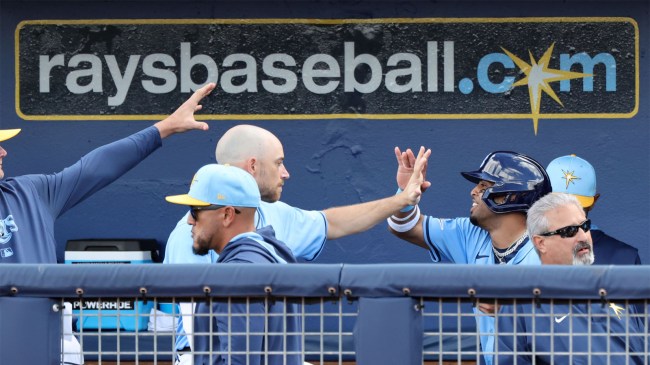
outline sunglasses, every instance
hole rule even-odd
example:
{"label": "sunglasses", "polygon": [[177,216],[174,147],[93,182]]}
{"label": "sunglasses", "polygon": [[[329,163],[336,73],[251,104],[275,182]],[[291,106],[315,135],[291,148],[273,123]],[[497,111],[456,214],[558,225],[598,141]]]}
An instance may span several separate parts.
{"label": "sunglasses", "polygon": [[[199,211],[208,210],[217,210],[225,207],[227,206],[221,205],[211,205],[207,206],[192,206],[190,210],[190,214],[195,221],[199,220],[198,219],[198,213]],[[236,214],[240,214],[241,213],[238,209],[234,208]]]}
{"label": "sunglasses", "polygon": [[561,238],[569,238],[573,237],[577,234],[579,229],[582,229],[586,234],[591,228],[591,222],[589,218],[579,225],[573,225],[564,227],[553,231],[540,234],[540,236],[545,236],[560,235]]}

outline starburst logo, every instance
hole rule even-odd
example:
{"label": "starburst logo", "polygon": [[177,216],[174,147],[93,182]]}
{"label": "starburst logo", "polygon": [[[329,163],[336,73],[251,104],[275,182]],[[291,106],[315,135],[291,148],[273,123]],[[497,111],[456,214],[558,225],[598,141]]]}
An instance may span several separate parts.
{"label": "starburst logo", "polygon": [[581,178],[574,175],[574,171],[566,171],[562,169],[563,176],[563,180],[564,178],[566,182],[566,188],[567,190],[570,184],[575,184],[574,180],[580,180]]}
{"label": "starburst logo", "polygon": [[527,63],[501,46],[503,50],[512,60],[526,76],[512,85],[514,87],[526,85],[528,86],[531,109],[531,114],[534,125],[534,133],[537,134],[542,94],[544,92],[564,108],[563,103],[548,83],[559,81],[594,76],[589,74],[553,69],[549,68],[549,64],[554,46],[554,42],[546,51],[539,61],[535,60],[530,50],[529,55],[531,64]]}
{"label": "starburst logo", "polygon": [[610,303],[609,306],[614,312],[618,319],[621,319],[621,315],[625,310],[623,307],[619,306],[614,303]]}

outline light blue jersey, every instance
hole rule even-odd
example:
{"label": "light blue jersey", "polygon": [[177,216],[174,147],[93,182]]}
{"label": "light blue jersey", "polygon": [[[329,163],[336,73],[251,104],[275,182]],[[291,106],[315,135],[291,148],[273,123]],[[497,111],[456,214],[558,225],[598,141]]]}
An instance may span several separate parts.
{"label": "light blue jersey", "polygon": [[[256,229],[271,225],[274,229],[276,238],[285,243],[289,247],[296,258],[310,261],[315,259],[320,254],[327,238],[327,221],[323,212],[303,210],[278,201],[273,203],[262,202],[255,217]],[[207,256],[199,256],[194,254],[192,249],[193,241],[191,234],[192,227],[187,223],[189,211],[179,221],[169,237],[166,245],[164,263],[206,263],[217,262],[218,254],[211,250]]]}
{"label": "light blue jersey", "polygon": [[[425,216],[423,223],[423,233],[425,241],[429,248],[431,257],[434,262],[446,261],[461,264],[495,265],[495,259],[492,248],[492,243],[489,233],[485,230],[472,224],[468,218],[441,219]],[[490,354],[494,352],[494,332],[495,322],[493,317],[481,312],[478,308],[474,308],[480,333],[481,344],[483,353]],[[508,265],[528,264],[533,265],[541,265],[540,260],[531,241],[526,239],[514,258],[507,262]],[[487,364],[492,364],[492,356],[487,354],[484,358]]]}
{"label": "light blue jersey", "polygon": [[[276,238],[284,243],[289,247],[296,258],[309,261],[313,260],[320,254],[327,238],[327,221],[323,212],[319,211],[309,211],[296,208],[279,201],[274,203],[261,202],[255,218],[257,229],[270,225],[274,228]],[[189,211],[179,221],[169,237],[166,246],[164,263],[216,263],[219,257],[217,253],[211,250],[208,255],[204,256],[195,255],[192,250],[193,242],[191,231],[192,226],[187,223]],[[189,342],[184,333],[182,320],[179,316],[175,349],[180,350],[189,346]]]}

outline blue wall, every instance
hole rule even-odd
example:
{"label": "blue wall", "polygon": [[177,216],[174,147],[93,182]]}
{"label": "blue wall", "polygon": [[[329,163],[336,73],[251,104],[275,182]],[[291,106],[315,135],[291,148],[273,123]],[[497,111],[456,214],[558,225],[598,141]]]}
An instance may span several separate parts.
{"label": "blue wall", "polygon": [[[471,204],[469,192],[473,186],[460,176],[459,171],[477,168],[485,155],[494,150],[513,150],[530,155],[545,165],[557,156],[574,153],[592,162],[598,173],[598,189],[602,195],[591,217],[605,232],[639,248],[643,262],[650,263],[650,191],[647,187],[650,180],[650,122],[647,95],[649,83],[648,64],[649,4],[645,1],[619,2],[480,1],[474,2],[311,2],[307,1],[265,2],[168,2],[146,1],[118,2],[80,1],[23,2],[1,1],[0,9],[0,128],[23,128],[21,135],[2,144],[9,154],[2,164],[7,176],[59,171],[93,148],[141,129],[152,123],[141,121],[24,121],[15,112],[14,33],[19,21],[35,19],[150,18],[313,18],[448,17],[617,16],[634,18],[640,27],[640,103],[638,113],[631,119],[540,119],[539,134],[533,135],[531,119],[366,120],[362,119],[285,120],[244,121],[270,130],[283,140],[287,166],[291,175],[283,194],[284,202],[307,209],[318,209],[372,200],[394,194],[396,169],[393,146],[408,147],[427,146],[433,150],[429,163],[428,177],[433,183],[421,202],[422,212],[441,217],[467,216]],[[193,132],[165,140],[164,147],[127,175],[67,213],[57,223],[56,239],[63,243],[69,239],[134,237],[155,238],[162,244],[184,210],[163,201],[166,195],[184,192],[192,175],[199,166],[214,161],[214,146],[222,132],[243,121],[210,121],[210,132]],[[368,232],[328,243],[317,262],[381,263],[388,262],[430,262],[427,252],[405,243],[389,234],[383,223]]]}

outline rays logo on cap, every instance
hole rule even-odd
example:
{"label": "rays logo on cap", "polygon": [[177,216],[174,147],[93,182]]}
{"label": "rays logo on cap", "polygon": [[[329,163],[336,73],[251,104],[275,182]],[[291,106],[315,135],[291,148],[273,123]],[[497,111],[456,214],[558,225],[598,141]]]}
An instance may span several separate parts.
{"label": "rays logo on cap", "polygon": [[551,181],[553,192],[572,194],[576,197],[584,208],[592,207],[594,201],[594,197],[596,194],[596,177],[595,170],[591,164],[585,160],[573,154],[555,158],[546,168],[548,174]]}
{"label": "rays logo on cap", "polygon": [[563,179],[564,178],[566,182],[566,187],[568,190],[569,184],[575,184],[574,180],[580,180],[581,178],[574,175],[574,171],[568,171],[562,170],[562,172],[564,175]]}

